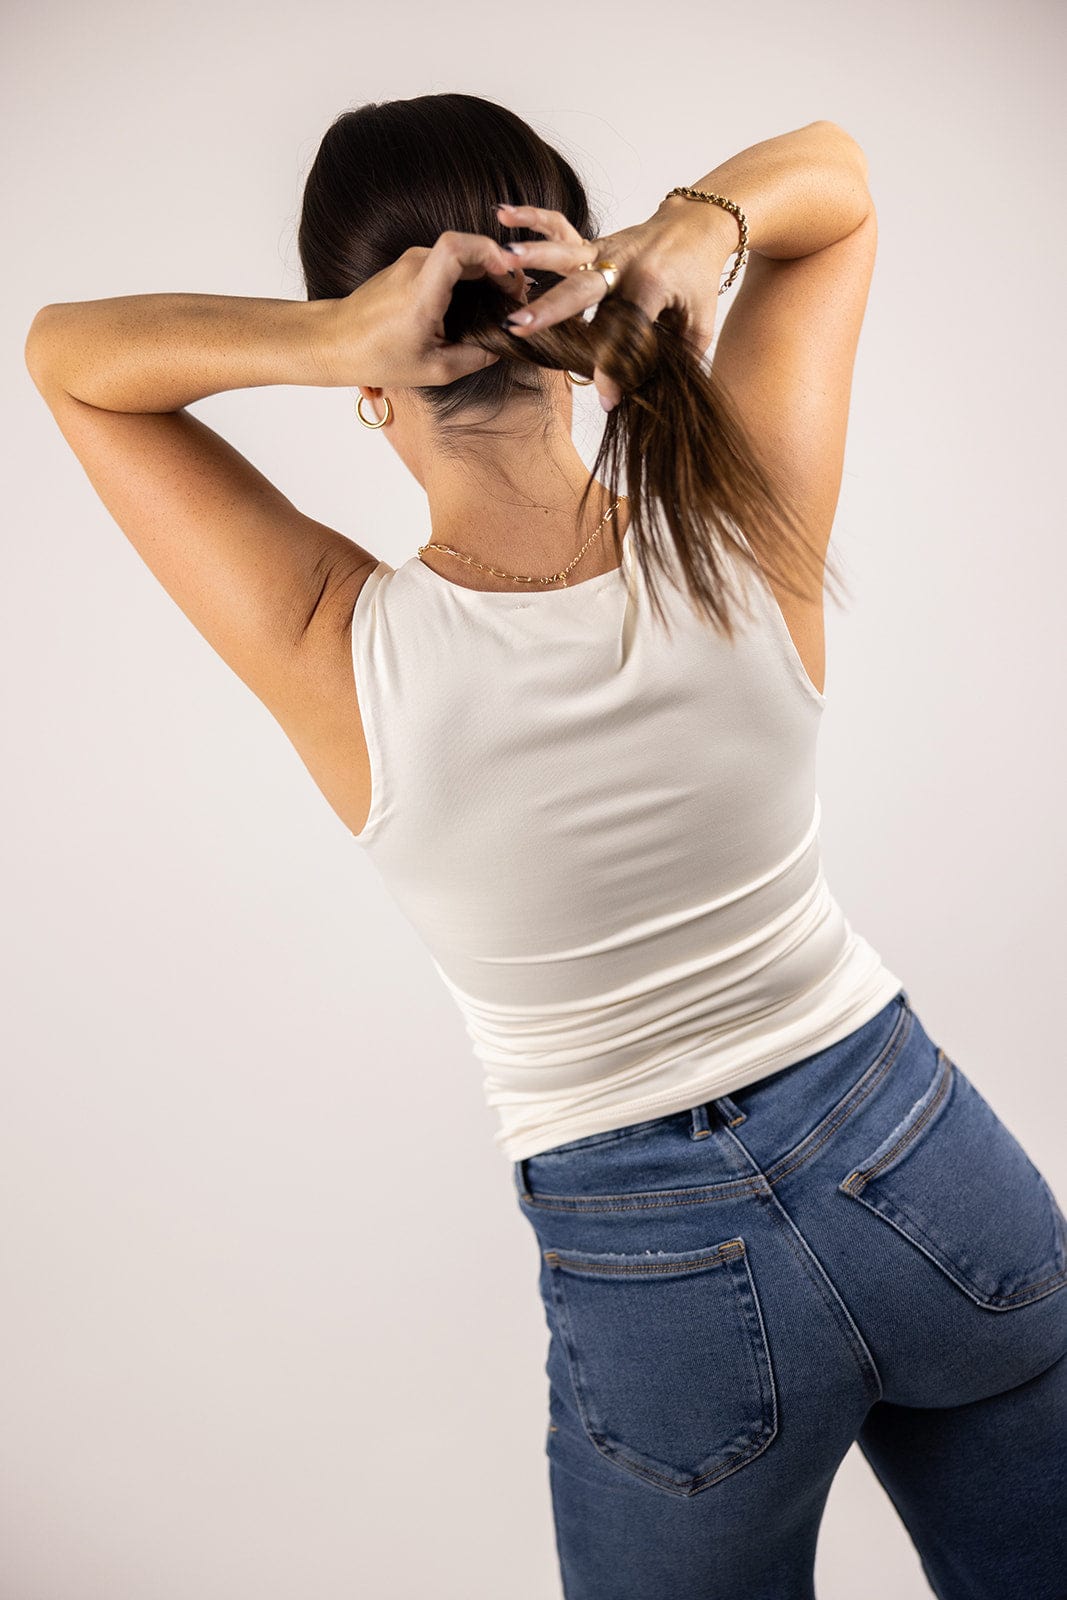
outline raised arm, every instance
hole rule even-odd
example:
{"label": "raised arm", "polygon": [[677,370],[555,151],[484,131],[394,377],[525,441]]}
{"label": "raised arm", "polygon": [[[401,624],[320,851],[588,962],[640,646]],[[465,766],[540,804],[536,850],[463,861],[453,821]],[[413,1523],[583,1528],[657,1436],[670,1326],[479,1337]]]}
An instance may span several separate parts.
{"label": "raised arm", "polygon": [[[730,394],[753,442],[798,509],[811,544],[825,556],[833,528],[843,472],[854,365],[876,257],[878,231],[865,154],[855,139],[832,122],[820,122],[746,151],[717,168],[701,183],[736,200],[748,216],[750,258],[722,323],[712,362],[714,374]],[[816,577],[803,597],[778,587],[778,601],[807,674],[820,693],[826,680],[823,587]]]}
{"label": "raised arm", "polygon": [[215,392],[271,384],[319,385],[332,381],[323,369],[320,334],[332,304],[195,294],[162,293],[47,305],[37,314],[27,336],[25,358],[30,374],[104,505],[157,578],[209,644],[284,724],[314,715],[316,634],[332,625],[330,599],[375,559],[362,546],[302,512],[234,447],[184,407]]}

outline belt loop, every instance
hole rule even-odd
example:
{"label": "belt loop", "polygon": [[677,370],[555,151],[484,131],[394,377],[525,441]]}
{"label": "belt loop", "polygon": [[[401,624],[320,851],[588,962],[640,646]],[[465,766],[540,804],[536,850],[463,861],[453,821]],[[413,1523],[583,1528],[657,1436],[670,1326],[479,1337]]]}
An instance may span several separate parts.
{"label": "belt loop", "polygon": [[512,1163],[513,1177],[517,1193],[520,1199],[529,1198],[529,1192],[524,1158],[519,1158]]}
{"label": "belt loop", "polygon": [[712,1103],[716,1110],[727,1126],[734,1126],[745,1120],[746,1115],[728,1096],[724,1095],[716,1098]]}
{"label": "belt loop", "polygon": [[707,1107],[707,1103],[702,1103],[691,1108],[691,1118],[690,1137],[694,1139],[707,1137],[711,1131]]}

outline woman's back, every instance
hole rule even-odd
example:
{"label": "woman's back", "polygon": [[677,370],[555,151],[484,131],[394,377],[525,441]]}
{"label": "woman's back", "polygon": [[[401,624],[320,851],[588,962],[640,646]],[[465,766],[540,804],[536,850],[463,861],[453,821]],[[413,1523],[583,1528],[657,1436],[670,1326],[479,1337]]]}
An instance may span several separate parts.
{"label": "woman's back", "polygon": [[845,919],[822,875],[814,760],[824,698],[810,682],[771,589],[740,561],[735,562],[740,608],[731,642],[692,607],[674,563],[660,585],[670,633],[655,616],[628,533],[621,567],[566,589],[535,593],[485,592],[455,585],[414,557],[396,569],[380,561],[361,589],[352,623],[353,663],[372,778],[371,809],[359,837],[461,1008],[500,1121],[497,1143],[510,1160],[727,1093],[838,1040],[881,1010],[903,985]]}

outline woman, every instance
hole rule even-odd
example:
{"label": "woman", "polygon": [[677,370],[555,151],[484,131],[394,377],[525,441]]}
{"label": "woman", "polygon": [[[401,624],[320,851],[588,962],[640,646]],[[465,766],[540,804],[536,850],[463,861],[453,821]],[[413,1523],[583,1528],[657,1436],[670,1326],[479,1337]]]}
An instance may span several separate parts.
{"label": "woman", "polygon": [[[906,1524],[936,1595],[1062,1597],[1067,1563],[1067,1223],[1048,1184],[963,1072],[925,1030],[900,981],[844,917],[821,872],[814,752],[822,713],[825,558],[839,489],[852,368],[875,255],[876,223],[862,150],[843,129],[821,121],[753,146],[664,200],[647,222],[601,237],[573,168],[516,115],[478,97],[443,93],[346,112],[325,134],[307,181],[299,237],[308,303],[165,293],[44,307],[26,341],[32,377],[105,503],[174,600],[276,717],[334,810],[368,851],[463,1011],[538,1253],[549,1336],[548,1459],[562,1581],[568,1600],[789,1600],[810,1595],[820,1516],[837,1466],[856,1440]],[[428,495],[430,537],[398,568],[297,510],[237,452],[184,408],[207,394],[271,382],[358,386],[360,419],[389,439]],[[609,417],[591,475],[570,441],[572,381],[593,381]],[[709,366],[717,299],[746,267]]]}

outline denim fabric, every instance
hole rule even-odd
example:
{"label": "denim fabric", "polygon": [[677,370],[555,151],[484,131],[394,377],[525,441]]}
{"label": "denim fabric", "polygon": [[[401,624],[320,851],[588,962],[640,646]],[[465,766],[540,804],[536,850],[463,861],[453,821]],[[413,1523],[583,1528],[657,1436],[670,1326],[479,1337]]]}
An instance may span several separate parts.
{"label": "denim fabric", "polygon": [[548,1324],[548,1470],[565,1600],[812,1600],[815,1545],[831,1479],[854,1440],[891,1498],[939,1600],[1066,1600],[1067,1579],[1067,1221],[1046,1180],[959,1066],[931,1039],[902,990],[877,1016],[837,1043],[752,1085],[689,1110],[582,1138],[512,1163],[516,1190],[539,1247],[540,1292]]}

